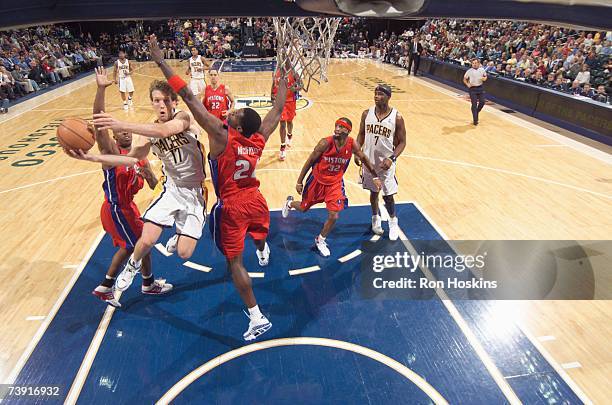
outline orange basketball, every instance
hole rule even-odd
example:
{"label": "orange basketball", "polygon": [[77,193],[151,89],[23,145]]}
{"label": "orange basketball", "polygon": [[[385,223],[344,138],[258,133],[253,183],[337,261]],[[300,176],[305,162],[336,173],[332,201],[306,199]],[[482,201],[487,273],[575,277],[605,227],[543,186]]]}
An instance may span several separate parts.
{"label": "orange basketball", "polygon": [[95,138],[92,126],[85,120],[81,118],[71,117],[63,120],[59,127],[57,129],[57,138],[62,147],[69,149],[81,149],[86,152],[94,146],[95,142]]}

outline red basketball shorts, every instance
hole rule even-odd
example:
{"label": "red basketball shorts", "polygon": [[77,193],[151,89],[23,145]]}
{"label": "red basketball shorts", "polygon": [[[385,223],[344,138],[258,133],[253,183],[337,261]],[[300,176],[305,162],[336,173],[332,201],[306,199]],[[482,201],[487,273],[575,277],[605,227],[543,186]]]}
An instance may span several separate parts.
{"label": "red basketball shorts", "polygon": [[143,222],[140,217],[140,213],[135,203],[125,206],[121,206],[108,203],[106,200],[101,207],[101,221],[104,229],[112,238],[114,246],[129,249],[133,249],[137,241],[141,237],[143,226]]}
{"label": "red basketball shorts", "polygon": [[255,240],[263,240],[267,238],[270,224],[270,216],[268,206],[266,200],[258,190],[247,195],[242,195],[239,197],[232,197],[231,201],[225,201],[219,200],[214,206],[211,211],[209,224],[211,233],[219,250],[229,259],[241,254],[244,249],[244,243],[247,233]]}
{"label": "red basketball shorts", "polygon": [[338,182],[331,185],[326,185],[318,182],[311,174],[308,178],[302,192],[302,197],[301,208],[307,210],[312,206],[319,203],[325,203],[328,210],[333,211],[340,211],[348,206],[348,199],[345,193],[343,181]]}

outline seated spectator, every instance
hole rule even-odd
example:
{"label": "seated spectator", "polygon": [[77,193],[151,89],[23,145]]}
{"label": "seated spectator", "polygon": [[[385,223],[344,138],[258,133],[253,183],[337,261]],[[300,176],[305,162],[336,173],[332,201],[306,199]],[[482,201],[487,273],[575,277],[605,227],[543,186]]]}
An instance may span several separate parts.
{"label": "seated spectator", "polygon": [[579,73],[576,75],[575,79],[580,85],[591,82],[590,81],[590,72],[589,68],[587,64],[583,64],[581,69]]}
{"label": "seated spectator", "polygon": [[53,84],[61,83],[61,79],[59,75],[52,66],[49,65],[48,60],[46,58],[41,61],[41,67],[46,75],[46,76],[50,81]]}
{"label": "seated spectator", "polygon": [[589,83],[585,83],[580,94],[581,96],[591,98],[593,97],[595,93],[591,87]]}
{"label": "seated spectator", "polygon": [[562,76],[557,76],[555,83],[553,87],[554,90],[562,92],[567,92],[568,89],[566,81]]}
{"label": "seated spectator", "polygon": [[571,85],[566,91],[567,92],[573,95],[580,95],[582,92],[582,88],[580,84],[577,80],[574,80]]}
{"label": "seated spectator", "polygon": [[597,92],[592,96],[593,100],[603,103],[611,104],[610,103],[610,98],[608,94],[606,92],[605,85],[602,84],[597,87]]}
{"label": "seated spectator", "polygon": [[28,94],[29,93],[40,90],[38,84],[34,81],[28,78],[26,74],[22,70],[20,65],[16,64],[14,69],[11,73],[16,82],[22,85]]}
{"label": "seated spectator", "polygon": [[497,73],[497,70],[495,65],[493,61],[489,61],[484,69],[487,74],[492,73],[494,74]]}
{"label": "seated spectator", "polygon": [[4,66],[0,66],[0,76],[2,76],[2,85],[6,87],[9,99],[13,99],[21,97],[27,94],[24,88],[17,83],[11,74]]}
{"label": "seated spectator", "polygon": [[549,88],[553,88],[555,84],[555,77],[554,73],[549,73],[545,82],[544,85],[545,86]]}
{"label": "seated spectator", "polygon": [[40,86],[44,88],[48,85],[47,78],[44,72],[38,63],[33,59],[30,63],[30,70],[28,74],[28,78],[36,82]]}

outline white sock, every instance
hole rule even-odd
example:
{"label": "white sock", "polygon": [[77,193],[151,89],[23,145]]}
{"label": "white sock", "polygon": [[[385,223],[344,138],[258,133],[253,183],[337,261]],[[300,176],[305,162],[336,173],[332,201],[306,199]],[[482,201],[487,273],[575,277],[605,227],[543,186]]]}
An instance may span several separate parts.
{"label": "white sock", "polygon": [[258,305],[255,306],[251,308],[248,308],[250,318],[254,318],[257,319],[262,317],[263,316],[259,309]]}
{"label": "white sock", "polygon": [[99,292],[103,292],[104,293],[108,292],[112,290],[112,288],[100,285],[95,288],[95,291]]}
{"label": "white sock", "polygon": [[137,260],[134,260],[133,254],[132,254],[129,259],[131,265],[132,265],[137,268],[140,268],[141,266],[141,260],[135,261]]}
{"label": "white sock", "polygon": [[326,238],[319,234],[317,238],[319,239],[317,240],[325,241]]}

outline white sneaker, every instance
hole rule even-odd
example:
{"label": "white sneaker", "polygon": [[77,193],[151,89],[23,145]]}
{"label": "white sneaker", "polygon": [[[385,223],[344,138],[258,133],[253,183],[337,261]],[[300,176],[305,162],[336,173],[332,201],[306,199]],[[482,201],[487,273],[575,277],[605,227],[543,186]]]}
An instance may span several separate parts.
{"label": "white sneaker", "polygon": [[398,223],[398,217],[394,217],[389,219],[389,239],[393,241],[397,240],[399,238],[399,234],[400,230]]}
{"label": "white sneaker", "polygon": [[167,242],[165,246],[167,252],[172,254],[172,253],[176,252],[179,235],[176,234],[170,238]]}
{"label": "white sneaker", "polygon": [[293,136],[291,136],[287,135],[286,140],[286,145],[287,147],[291,147],[292,139]]}
{"label": "white sneaker", "polygon": [[290,205],[291,203],[294,199],[292,196],[288,196],[286,200],[285,204],[282,209],[282,216],[283,218],[287,218],[291,209]]}
{"label": "white sneaker", "polygon": [[325,241],[321,239],[317,236],[315,239],[315,244],[320,254],[324,257],[328,257],[331,253]]}
{"label": "white sneaker", "polygon": [[382,229],[381,219],[380,215],[373,215],[372,218],[372,230],[374,234],[378,235],[382,235],[384,232],[383,227]]}
{"label": "white sneaker", "polygon": [[247,331],[243,335],[244,340],[248,341],[253,340],[260,336],[266,332],[272,327],[272,323],[263,315],[257,319],[249,317],[250,321]]}
{"label": "white sneaker", "polygon": [[127,290],[132,283],[134,278],[139,271],[140,273],[141,265],[137,267],[132,262],[131,258],[129,258],[124,268],[117,278],[115,284],[115,288],[119,291],[123,291]]}
{"label": "white sneaker", "polygon": [[279,155],[279,160],[284,161],[286,158],[286,151],[285,149],[281,149]]}
{"label": "white sneaker", "polygon": [[260,267],[261,266],[267,266],[269,263],[270,249],[266,241],[263,252],[257,249],[256,250],[256,254],[258,258]]}
{"label": "white sneaker", "polygon": [[154,295],[161,295],[167,293],[173,289],[173,284],[167,283],[165,279],[157,279],[148,287],[142,286],[141,291],[143,294]]}
{"label": "white sneaker", "polygon": [[123,106],[124,111],[128,111],[129,107],[127,103],[124,103]]}

